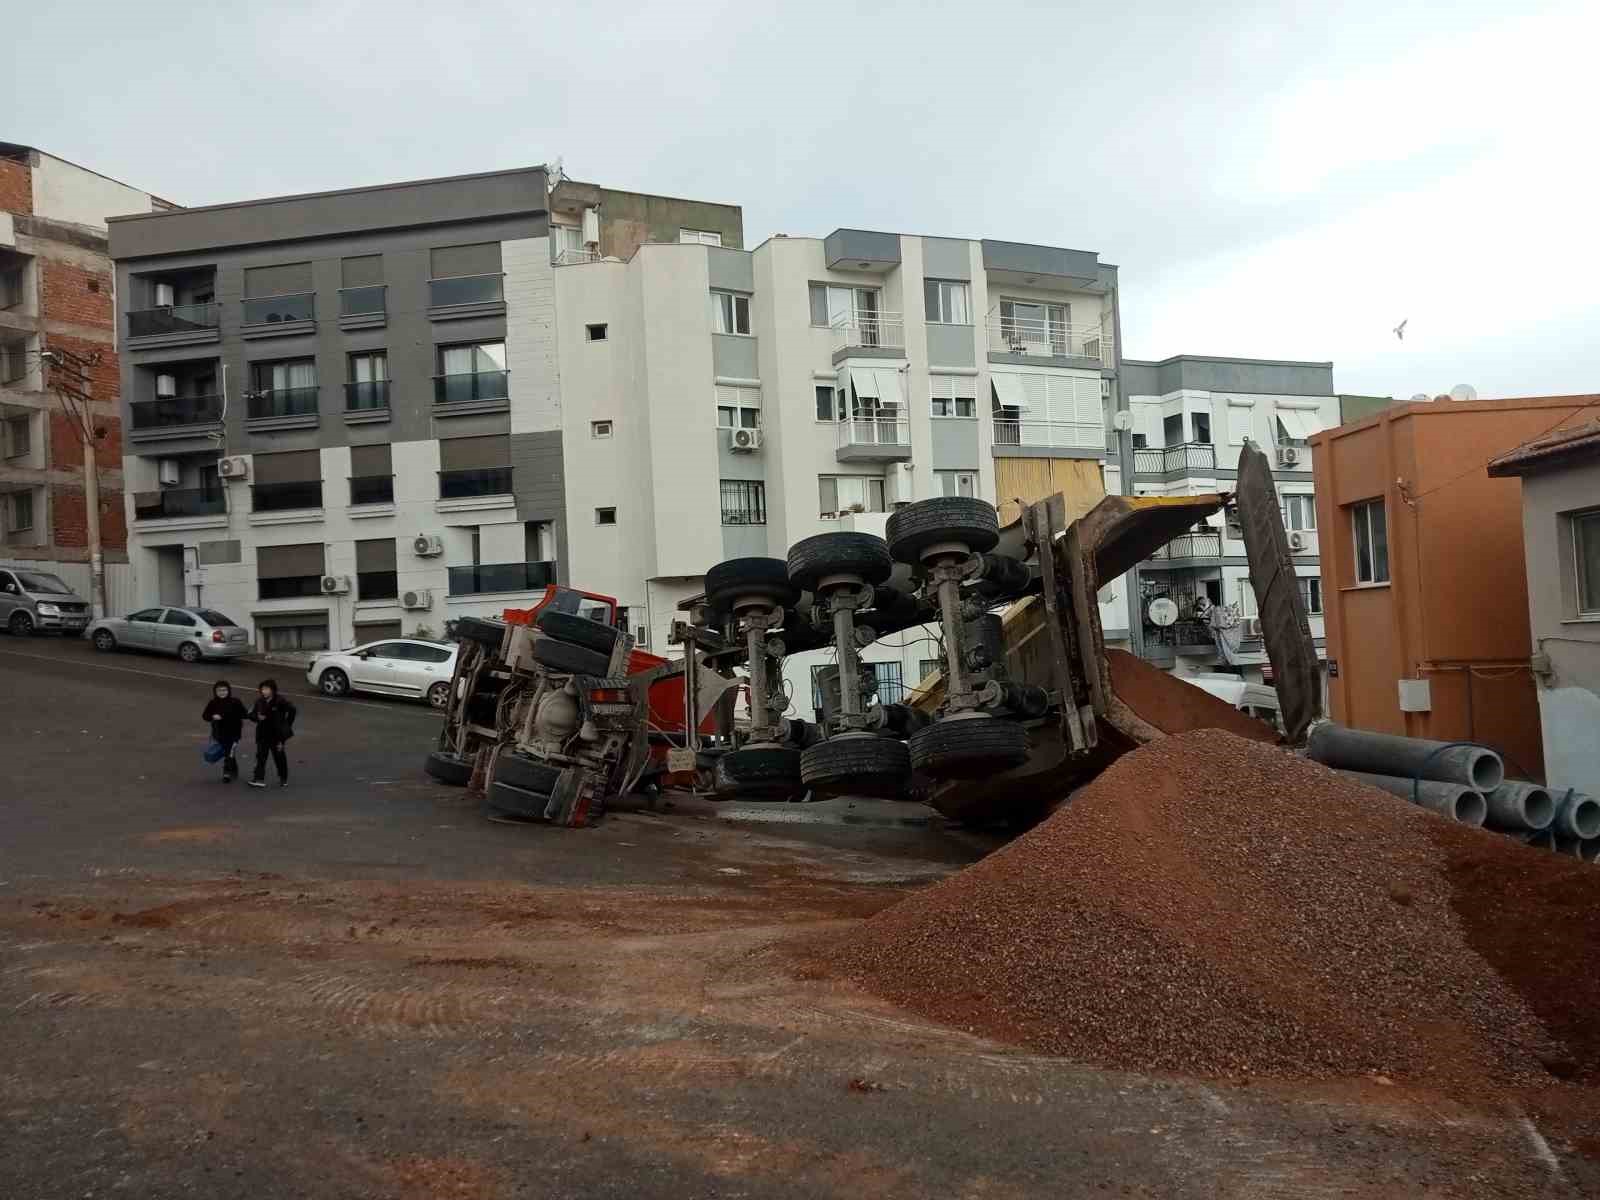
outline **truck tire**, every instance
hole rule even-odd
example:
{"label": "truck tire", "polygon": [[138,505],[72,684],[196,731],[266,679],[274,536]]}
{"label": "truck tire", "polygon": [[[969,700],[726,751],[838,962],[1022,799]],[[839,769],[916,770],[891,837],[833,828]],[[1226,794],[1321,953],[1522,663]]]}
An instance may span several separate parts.
{"label": "truck tire", "polygon": [[801,755],[801,780],[812,790],[823,795],[858,795],[892,799],[898,797],[910,781],[911,771],[910,757],[905,742],[866,735],[844,735],[826,740],[803,751]]}
{"label": "truck tire", "polygon": [[526,790],[548,794],[552,793],[562,773],[562,769],[537,760],[519,752],[507,750],[498,755],[493,776],[496,783],[504,783]]}
{"label": "truck tire", "polygon": [[892,556],[897,561],[915,566],[920,564],[925,547],[940,543],[953,542],[962,544],[972,553],[984,553],[998,544],[999,527],[997,511],[991,504],[973,497],[945,496],[918,501],[894,512],[888,519],[886,530],[887,543]]}
{"label": "truck tire", "polygon": [[786,747],[761,746],[741,748],[724,755],[718,760],[715,779],[717,791],[739,793],[750,799],[786,799],[804,790],[801,778],[800,751]]}
{"label": "truck tire", "polygon": [[551,611],[546,611],[539,616],[536,622],[537,627],[550,637],[606,655],[608,659],[620,635],[620,631],[613,627],[578,615]]}
{"label": "truck tire", "polygon": [[979,775],[1006,770],[1025,763],[1030,753],[1026,730],[1019,723],[988,716],[938,720],[914,734],[909,741],[910,762],[916,770],[938,777],[955,777]]}
{"label": "truck tire", "polygon": [[550,795],[496,781],[489,789],[486,800],[486,806],[491,813],[526,821],[544,821]]}
{"label": "truck tire", "polygon": [[470,616],[463,616],[455,621],[453,628],[453,636],[458,640],[476,641],[497,657],[501,649],[507,627],[502,623]]}
{"label": "truck tire", "polygon": [[611,657],[609,653],[603,653],[546,636],[538,640],[533,651],[533,659],[557,673],[603,676],[607,676]]}
{"label": "truck tire", "polygon": [[473,767],[472,763],[459,757],[452,753],[443,751],[433,751],[427,757],[425,768],[426,773],[439,782],[454,786],[466,786],[470,780]]}
{"label": "truck tire", "polygon": [[893,563],[885,540],[874,535],[848,531],[815,534],[798,542],[789,550],[786,563],[789,580],[800,591],[815,591],[819,580],[832,575],[854,575],[873,585],[884,583],[893,571]]}
{"label": "truck tire", "polygon": [[777,607],[788,609],[798,601],[799,593],[790,580],[787,564],[783,560],[766,557],[744,557],[718,563],[705,574],[704,584],[707,600],[714,611],[726,611],[737,600],[747,597],[761,597]]}

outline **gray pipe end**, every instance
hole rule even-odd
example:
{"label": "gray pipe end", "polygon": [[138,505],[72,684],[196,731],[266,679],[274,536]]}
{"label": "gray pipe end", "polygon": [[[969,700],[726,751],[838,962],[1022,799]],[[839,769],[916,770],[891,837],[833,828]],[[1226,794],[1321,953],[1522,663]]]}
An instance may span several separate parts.
{"label": "gray pipe end", "polygon": [[1600,838],[1600,802],[1591,796],[1581,795],[1574,797],[1567,809],[1566,819],[1573,833],[1580,838],[1587,840]]}
{"label": "gray pipe end", "polygon": [[[1555,819],[1556,812],[1554,799],[1548,791],[1539,787],[1529,787],[1523,793],[1520,800],[1524,822],[1529,830],[1541,830],[1550,826]],[[1600,824],[1600,805],[1596,805],[1597,824]]]}
{"label": "gray pipe end", "polygon": [[1453,820],[1466,825],[1475,827],[1482,826],[1487,816],[1488,806],[1485,796],[1477,791],[1464,789],[1453,799],[1450,814]]}
{"label": "gray pipe end", "polygon": [[1489,792],[1500,786],[1504,782],[1505,774],[1503,762],[1498,755],[1491,751],[1483,750],[1472,750],[1469,757],[1468,770],[1473,787],[1480,792]]}

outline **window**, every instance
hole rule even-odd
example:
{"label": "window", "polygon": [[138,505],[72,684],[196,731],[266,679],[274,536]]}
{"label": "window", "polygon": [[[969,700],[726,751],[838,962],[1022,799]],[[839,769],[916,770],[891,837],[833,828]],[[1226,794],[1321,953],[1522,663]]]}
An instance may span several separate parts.
{"label": "window", "polygon": [[930,279],[925,281],[925,296],[926,320],[931,323],[952,324],[971,324],[968,283],[944,281]]}
{"label": "window", "polygon": [[158,607],[140,611],[130,615],[127,619],[131,622],[150,624],[160,623],[164,610]]}
{"label": "window", "polygon": [[249,418],[265,418],[315,414],[318,410],[318,385],[315,359],[299,359],[256,362],[251,364],[252,391],[247,396]]}
{"label": "window", "polygon": [[32,490],[27,491],[17,491],[10,494],[7,516],[7,532],[12,533],[31,531],[34,523],[33,498]]}
{"label": "window", "polygon": [[613,422],[609,420],[596,420],[590,422],[591,430],[591,437],[598,440],[609,439],[613,436]]}
{"label": "window", "polygon": [[1210,444],[1212,440],[1210,414],[1197,412],[1191,414],[1192,432],[1193,430],[1192,442],[1199,444]]}
{"label": "window", "polygon": [[759,388],[718,385],[714,388],[717,407],[717,424],[719,428],[760,428],[761,393]]}
{"label": "window", "polygon": [[1066,305],[1006,299],[1000,300],[1001,334],[1012,352],[1038,354],[1065,355],[1069,352],[1067,326],[1069,309]]}
{"label": "window", "polygon": [[253,481],[251,489],[253,511],[274,511],[299,508],[321,508],[323,503],[320,451],[314,450],[257,453],[252,460]]}
{"label": "window", "polygon": [[1307,444],[1305,438],[1292,435],[1282,415],[1277,415],[1274,420],[1278,445],[1286,445],[1303,446]]}
{"label": "window", "polygon": [[348,378],[346,386],[346,411],[386,409],[389,403],[386,351],[373,351],[348,355]]}
{"label": "window", "polygon": [[383,258],[381,254],[342,258],[341,263],[340,316],[380,314],[385,311],[385,288],[383,282]]}
{"label": "window", "polygon": [[397,638],[402,636],[402,623],[398,620],[373,622],[358,622],[354,624],[354,633],[357,644],[388,638]]}
{"label": "window", "polygon": [[1291,494],[1284,497],[1285,513],[1285,524],[1290,531],[1314,531],[1316,527],[1314,496],[1305,494]]}
{"label": "window", "polygon": [[460,499],[513,494],[513,469],[511,465],[511,443],[509,434],[488,434],[442,439],[439,443],[440,466],[439,477],[439,499]]}
{"label": "window", "polygon": [[[861,661],[859,665],[861,680],[865,691],[876,696],[880,704],[900,703],[904,698],[906,691],[902,676],[902,664],[898,662],[877,662]],[[824,711],[821,682],[821,672],[828,668],[824,666],[813,666],[811,670],[813,707],[818,714]]]}
{"label": "window", "polygon": [[503,300],[503,280],[500,242],[488,242],[478,244],[431,248],[430,256],[429,302],[431,307],[444,307],[481,303],[491,303]]}
{"label": "window", "polygon": [[22,379],[27,375],[27,345],[25,340],[19,338],[10,340],[0,340],[0,384],[12,383]]}
{"label": "window", "polygon": [[383,443],[350,446],[350,504],[355,505],[393,502],[393,472],[390,443]]}
{"label": "window", "polygon": [[765,484],[760,481],[734,480],[722,480],[720,484],[722,521],[724,525],[766,525]]}
{"label": "window", "polygon": [[189,628],[194,628],[197,623],[189,613],[178,609],[169,609],[161,623],[165,625]]}
{"label": "window", "polygon": [[398,596],[396,540],[391,538],[355,541],[355,554],[357,578],[357,599],[364,600],[393,599]]}
{"label": "window", "polygon": [[864,476],[839,476],[819,475],[819,514],[824,518],[836,517],[840,512],[885,512],[885,482],[882,477]]}
{"label": "window", "polygon": [[435,403],[448,403],[507,399],[509,395],[505,345],[502,341],[438,347]]}
{"label": "window", "polygon": [[974,418],[976,414],[975,378],[946,375],[930,375],[931,413],[936,417]]}
{"label": "window", "polygon": [[1358,584],[1375,584],[1386,583],[1390,581],[1385,507],[1382,499],[1358,503],[1350,506],[1354,531],[1356,580]]}
{"label": "window", "polygon": [[750,335],[749,295],[713,290],[711,295],[713,327],[716,333]]}
{"label": "window", "polygon": [[0,310],[15,308],[20,306],[24,299],[24,267],[18,266],[0,271]]}
{"label": "window", "polygon": [[1168,447],[1174,447],[1183,444],[1183,418],[1181,414],[1173,414],[1165,417],[1163,421],[1163,446]]}
{"label": "window", "polygon": [[324,546],[321,542],[293,545],[257,546],[258,597],[263,600],[319,595],[324,568]]}
{"label": "window", "polygon": [[617,522],[617,511],[615,507],[596,507],[595,512],[595,524],[599,526],[614,526]]}
{"label": "window", "polygon": [[925,680],[937,673],[942,674],[945,664],[942,659],[919,659],[919,680]]}
{"label": "window", "polygon": [[232,619],[216,610],[206,609],[197,609],[195,614],[204,622],[215,627],[236,627],[236,623]]}
{"label": "window", "polygon": [[291,619],[300,623],[280,623],[277,619],[267,624],[265,618],[257,618],[260,645],[265,652],[280,652],[323,651],[329,648],[328,622],[325,616],[321,618],[309,617]]}
{"label": "window", "polygon": [[843,398],[839,399],[836,408],[836,395],[835,388],[829,385],[818,384],[815,388],[816,406],[816,417],[818,421],[831,422],[838,416],[842,416],[843,404]]}
{"label": "window", "polygon": [[591,342],[606,341],[608,337],[608,323],[588,323],[586,327],[586,340]]}
{"label": "window", "polygon": [[933,472],[940,487],[940,495],[947,496],[976,497],[977,493],[977,473],[973,471],[939,470]]}
{"label": "window", "polygon": [[1321,615],[1323,611],[1320,577],[1300,576],[1296,580],[1301,599],[1309,615]]}
{"label": "window", "polygon": [[1140,433],[1133,433],[1131,436],[1132,448],[1137,449],[1148,449],[1148,440],[1147,435]]}
{"label": "window", "polygon": [[1569,518],[1574,551],[1577,615],[1588,618],[1600,617],[1600,510],[1572,514]]}
{"label": "window", "polygon": [[711,231],[680,228],[679,233],[679,243],[684,244],[699,244],[713,246],[722,246],[722,234],[717,231]]}
{"label": "window", "polygon": [[31,418],[25,415],[8,419],[5,424],[5,458],[15,458],[29,454],[31,450]]}
{"label": "window", "polygon": [[864,325],[875,333],[878,322],[880,293],[878,289],[811,283],[809,287],[810,324],[819,327],[842,326],[852,324]]}

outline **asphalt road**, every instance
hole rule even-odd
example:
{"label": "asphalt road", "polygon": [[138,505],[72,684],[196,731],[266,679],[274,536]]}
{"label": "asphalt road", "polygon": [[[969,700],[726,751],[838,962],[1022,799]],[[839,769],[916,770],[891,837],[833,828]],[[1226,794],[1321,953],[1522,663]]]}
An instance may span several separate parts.
{"label": "asphalt road", "polygon": [[[934,1027],[797,967],[788,949],[798,939],[839,936],[903,892],[969,862],[983,847],[938,828],[730,823],[702,805],[618,814],[590,831],[486,823],[463,793],[432,784],[419,769],[439,719],[421,704],[377,699],[325,700],[279,671],[301,708],[288,790],[248,791],[199,761],[207,730],[198,717],[218,669],[132,655],[96,656],[84,643],[0,638],[0,1197],[379,1197],[383,1198],[881,1196],[1574,1196],[1600,1191],[1596,1162],[1511,1114],[1474,1111],[1378,1085],[1309,1088],[1112,1075]],[[242,691],[262,672],[242,663],[225,669]]]}

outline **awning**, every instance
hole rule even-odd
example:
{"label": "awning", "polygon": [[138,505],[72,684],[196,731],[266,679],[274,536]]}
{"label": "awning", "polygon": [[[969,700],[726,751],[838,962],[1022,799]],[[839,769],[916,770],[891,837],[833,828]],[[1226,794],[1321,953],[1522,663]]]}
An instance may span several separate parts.
{"label": "awning", "polygon": [[1001,406],[1026,411],[1029,407],[1020,375],[1006,372],[991,372],[991,379],[996,397]]}
{"label": "awning", "polygon": [[900,372],[896,369],[885,369],[879,368],[874,371],[878,378],[880,390],[879,395],[881,402],[885,405],[898,405],[903,401],[900,379]]}
{"label": "awning", "polygon": [[872,368],[852,367],[850,371],[851,380],[858,397],[872,398],[877,399],[880,393],[880,387],[876,372]]}
{"label": "awning", "polygon": [[1291,438],[1303,440],[1323,430],[1323,425],[1315,411],[1290,409],[1279,407],[1276,414],[1285,431]]}

